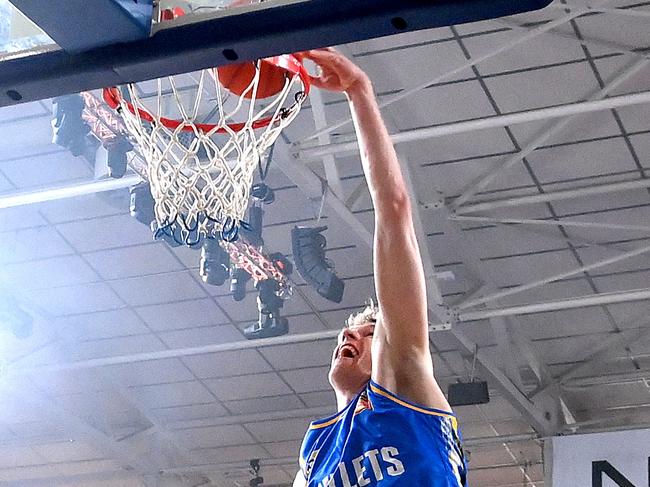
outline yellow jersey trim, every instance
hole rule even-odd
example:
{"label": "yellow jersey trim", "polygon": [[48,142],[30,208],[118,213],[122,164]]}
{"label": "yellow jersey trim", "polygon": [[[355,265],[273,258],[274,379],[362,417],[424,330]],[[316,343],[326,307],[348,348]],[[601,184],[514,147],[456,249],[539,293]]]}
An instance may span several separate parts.
{"label": "yellow jersey trim", "polygon": [[324,422],[320,423],[311,423],[309,427],[310,430],[315,429],[321,429],[336,423],[342,419],[347,409],[346,409],[334,417]]}
{"label": "yellow jersey trim", "polygon": [[435,411],[416,406],[400,399],[387,391],[379,388],[373,384],[370,385],[371,390],[375,393],[385,397],[403,406],[422,413],[430,415],[451,418],[454,420],[454,427],[456,424],[456,417],[451,413],[447,413]]}

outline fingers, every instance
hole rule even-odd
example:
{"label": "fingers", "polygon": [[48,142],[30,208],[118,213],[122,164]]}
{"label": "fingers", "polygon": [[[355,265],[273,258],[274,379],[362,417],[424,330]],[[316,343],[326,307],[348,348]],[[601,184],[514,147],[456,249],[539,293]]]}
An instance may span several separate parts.
{"label": "fingers", "polygon": [[331,89],[331,84],[332,80],[330,76],[322,76],[324,75],[316,76],[310,76],[310,82],[312,86],[323,89]]}
{"label": "fingers", "polygon": [[319,77],[310,76],[310,81],[311,85],[317,88],[321,89],[326,88],[326,86],[322,79]]}
{"label": "fingers", "polygon": [[325,60],[329,59],[333,60],[342,56],[337,50],[331,47],[325,47],[327,48],[322,48],[305,51],[294,54],[301,59],[305,58],[317,62],[320,60]]}

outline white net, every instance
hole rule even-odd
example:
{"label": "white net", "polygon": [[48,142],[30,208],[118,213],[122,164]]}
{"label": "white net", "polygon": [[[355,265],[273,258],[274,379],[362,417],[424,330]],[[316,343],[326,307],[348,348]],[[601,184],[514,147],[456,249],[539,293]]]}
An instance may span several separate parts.
{"label": "white net", "polygon": [[255,65],[254,75],[241,95],[237,95],[221,86],[218,69],[208,69],[197,73],[167,77],[143,84],[129,84],[120,97],[118,110],[147,164],[147,174],[155,204],[155,214],[158,230],[187,245],[197,244],[205,237],[219,236],[226,240],[236,239],[239,226],[243,224],[254,173],[264,153],[271,147],[282,130],[296,117],[305,98],[305,80],[296,74],[287,74],[282,89],[270,97],[258,98],[257,93],[265,89],[260,81],[260,63],[267,61],[258,61]]}

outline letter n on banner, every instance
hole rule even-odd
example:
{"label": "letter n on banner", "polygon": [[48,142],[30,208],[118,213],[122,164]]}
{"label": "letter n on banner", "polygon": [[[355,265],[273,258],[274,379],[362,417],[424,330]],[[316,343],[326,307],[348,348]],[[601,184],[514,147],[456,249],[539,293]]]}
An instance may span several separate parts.
{"label": "letter n on banner", "polygon": [[592,487],[603,487],[603,474],[606,475],[620,487],[638,487],[633,484],[614,467],[608,461],[592,461]]}

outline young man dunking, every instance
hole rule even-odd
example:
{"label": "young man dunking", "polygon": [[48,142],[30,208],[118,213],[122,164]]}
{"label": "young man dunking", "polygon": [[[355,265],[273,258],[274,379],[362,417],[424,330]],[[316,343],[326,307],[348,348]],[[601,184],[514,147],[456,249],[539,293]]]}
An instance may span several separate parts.
{"label": "young man dunking", "polygon": [[434,377],[429,342],[425,278],[413,223],[409,195],[391,139],[383,122],[369,78],[358,66],[334,49],[326,48],[301,53],[301,57],[313,60],[320,68],[320,74],[312,79],[313,85],[322,89],[344,93],[348,99],[359,143],[363,168],[375,212],[375,225],[373,259],[375,287],[378,303],[351,317],[340,335],[332,358],[329,380],[336,394],[339,412],[331,417],[312,422],[302,444],[299,470],[293,487],[363,487],[367,486],[450,487],[466,487],[466,465],[461,447],[456,418]]}

